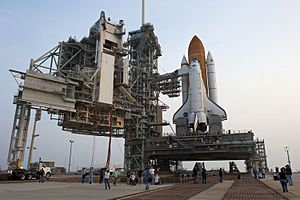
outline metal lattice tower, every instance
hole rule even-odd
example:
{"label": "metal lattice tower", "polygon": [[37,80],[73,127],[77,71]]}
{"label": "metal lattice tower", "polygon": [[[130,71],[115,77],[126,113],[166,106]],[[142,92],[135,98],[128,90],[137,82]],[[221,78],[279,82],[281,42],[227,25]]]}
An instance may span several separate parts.
{"label": "metal lattice tower", "polygon": [[129,103],[133,101],[130,97],[126,87],[128,87],[127,81],[128,71],[127,49],[123,47],[123,36],[125,32],[123,20],[120,20],[118,24],[113,23],[105,17],[105,13],[101,12],[100,17],[90,29],[88,36],[79,41],[71,37],[66,41],[61,42],[36,59],[31,59],[29,69],[25,72],[21,72],[14,70],[9,70],[17,81],[19,88],[19,92],[14,101],[16,108],[12,131],[10,146],[8,156],[8,164],[9,168],[21,167],[24,159],[24,155],[31,109],[40,109],[50,114],[50,118],[58,121],[58,125],[64,130],[78,134],[82,134],[102,136],[110,136],[110,127],[114,128],[111,137],[123,137],[124,121],[124,117],[127,113]]}
{"label": "metal lattice tower", "polygon": [[267,157],[265,145],[264,140],[261,140],[257,138],[255,141],[255,154],[248,159],[245,163],[246,163],[248,172],[251,172],[252,168],[254,167],[258,169],[258,170],[262,172],[262,171],[267,172],[269,171],[267,164]]}
{"label": "metal lattice tower", "polygon": [[151,136],[154,132],[151,125],[157,124],[161,110],[158,104],[159,89],[155,83],[155,76],[158,71],[158,66],[157,61],[159,56],[161,56],[161,50],[157,38],[154,33],[154,28],[150,23],[142,26],[140,30],[134,31],[129,33],[129,38],[128,43],[130,48],[129,51],[129,82],[131,94],[136,101],[136,105],[131,108],[131,114],[125,126],[125,170],[136,169],[144,169],[148,162],[147,158],[145,156],[145,139]]}
{"label": "metal lattice tower", "polygon": [[264,170],[264,171],[268,171],[267,161],[267,157],[266,152],[264,140],[261,140],[257,139],[256,142],[256,152],[258,159],[257,157],[258,163],[258,168]]}

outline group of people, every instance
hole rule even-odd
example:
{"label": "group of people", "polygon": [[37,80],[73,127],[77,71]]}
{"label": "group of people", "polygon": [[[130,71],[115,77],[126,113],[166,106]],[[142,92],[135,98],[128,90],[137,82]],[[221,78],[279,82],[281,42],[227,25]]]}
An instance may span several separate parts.
{"label": "group of people", "polygon": [[[109,182],[110,176],[110,171],[107,169],[103,170],[105,171],[100,171],[100,176],[99,183],[103,182],[105,185],[105,189],[110,189],[110,180]],[[85,178],[88,176],[88,180],[89,184],[92,184],[94,179],[93,177],[94,171],[92,167],[87,171],[86,168],[84,168],[82,169],[81,182],[82,183],[84,183]],[[120,170],[116,169],[112,172],[113,181],[113,185],[116,185],[117,179],[119,175],[119,171]]]}
{"label": "group of people", "polygon": [[[145,189],[148,190],[149,188],[149,183],[152,184],[154,179],[154,184],[157,185],[159,184],[160,180],[158,173],[155,174],[155,170],[152,168],[145,168],[147,169],[143,171],[141,170],[136,171],[138,172],[128,171],[127,174],[127,184],[132,186],[136,185],[139,181],[139,180],[144,181],[145,185]],[[99,183],[103,182],[105,186],[105,189],[111,189],[110,182],[110,176],[112,176],[113,184],[115,187],[120,173],[118,169],[115,169],[112,173],[107,169],[105,169],[105,170],[101,172],[100,177]],[[89,178],[89,183],[92,184],[93,182],[93,170],[91,167],[87,172],[85,168],[83,168],[82,171],[81,182],[84,183],[85,177],[88,176]]]}
{"label": "group of people", "polygon": [[[201,177],[202,183],[205,184],[207,183],[207,173],[205,168],[203,168],[201,169],[198,165],[197,167],[197,162],[194,168],[193,167],[192,175],[194,179],[194,183],[198,183],[199,178]],[[187,176],[189,175],[184,175],[184,177]]]}
{"label": "group of people", "polygon": [[266,170],[262,169],[257,170],[256,167],[253,167],[252,171],[253,173],[254,178],[257,179],[265,179],[265,171]]}
{"label": "group of people", "polygon": [[[207,182],[207,172],[205,168],[202,168],[201,172],[201,176],[202,184],[206,184]],[[198,181],[198,180],[200,173],[198,175],[198,172],[196,168],[194,168],[193,171],[194,183],[197,183]],[[223,182],[224,178],[224,171],[221,167],[218,172],[219,176],[219,181],[222,182]]]}
{"label": "group of people", "polygon": [[81,176],[81,183],[84,183],[85,178],[88,176],[88,180],[89,184],[92,184],[93,182],[93,170],[92,166],[88,171],[85,167],[83,169],[82,167]]}
{"label": "group of people", "polygon": [[[284,192],[288,192],[288,186],[292,186],[293,185],[292,176],[292,171],[289,165],[284,166],[286,167],[281,167],[279,174],[278,172],[278,177],[282,187],[283,191]],[[278,171],[278,170],[279,169],[275,170]]]}
{"label": "group of people", "polygon": [[[111,189],[110,182],[110,176],[112,176],[113,180],[113,185],[116,186],[117,180],[119,175],[119,171],[120,170],[116,169],[112,172],[112,175],[108,169],[107,168],[104,172],[103,177],[103,181],[105,186],[105,190],[109,189],[109,190]],[[101,180],[98,181],[101,182]]]}
{"label": "group of people", "polygon": [[149,188],[149,183],[152,184],[154,180],[154,184],[157,185],[158,185],[160,181],[160,178],[157,172],[156,174],[155,171],[153,168],[146,168],[144,171],[140,170],[139,170],[136,172],[132,171],[128,171],[127,174],[127,184],[133,186],[134,186],[140,182],[144,182],[146,186],[145,189],[148,190]]}
{"label": "group of people", "polygon": [[[202,179],[202,183],[205,184],[207,183],[207,173],[205,168],[203,168],[201,173]],[[221,167],[218,171],[219,178],[219,182],[220,182],[222,183],[224,179],[224,171]]]}
{"label": "group of people", "polygon": [[139,180],[140,177],[141,179],[141,174],[142,174],[141,170],[136,171],[138,172],[130,171],[128,171],[126,176],[127,180],[127,185],[135,186],[138,182]]}

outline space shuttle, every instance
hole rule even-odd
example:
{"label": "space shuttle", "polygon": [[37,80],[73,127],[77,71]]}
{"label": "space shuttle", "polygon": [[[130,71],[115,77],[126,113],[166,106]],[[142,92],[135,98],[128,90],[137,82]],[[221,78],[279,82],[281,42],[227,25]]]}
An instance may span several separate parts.
{"label": "space shuttle", "polygon": [[200,39],[196,36],[194,36],[190,43],[188,51],[188,61],[184,55],[181,62],[181,67],[178,71],[178,76],[181,76],[182,88],[182,105],[173,116],[173,121],[176,125],[176,131],[178,135],[182,135],[188,132],[199,132],[215,134],[222,134],[222,121],[227,120],[227,115],[224,109],[218,105],[218,96],[216,80],[215,66],[214,59],[209,51],[205,59],[205,52],[204,47]]}

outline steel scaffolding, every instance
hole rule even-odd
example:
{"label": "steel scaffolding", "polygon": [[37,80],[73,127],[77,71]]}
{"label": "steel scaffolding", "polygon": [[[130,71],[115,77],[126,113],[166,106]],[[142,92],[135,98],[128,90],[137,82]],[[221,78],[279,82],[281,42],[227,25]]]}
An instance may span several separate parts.
{"label": "steel scaffolding", "polygon": [[162,123],[161,114],[162,110],[159,104],[159,89],[155,82],[155,78],[158,74],[158,57],[161,56],[161,49],[157,38],[154,33],[154,27],[150,24],[144,24],[140,30],[134,31],[129,33],[129,38],[128,42],[129,48],[129,65],[130,69],[129,74],[129,82],[131,94],[136,101],[136,104],[131,106],[131,114],[125,126],[125,170],[134,169],[144,169],[149,164],[149,160],[145,156],[145,140],[155,134],[161,134],[161,131],[154,131],[153,126]]}
{"label": "steel scaffolding", "polygon": [[22,163],[24,159],[25,150],[26,146],[28,130],[30,118],[31,108],[31,106],[25,103],[20,101],[20,97],[22,93],[23,92],[19,91],[18,95],[15,96],[14,101],[16,105],[15,115],[14,118],[12,131],[7,162],[8,160],[8,168],[10,169],[18,167],[22,167]]}

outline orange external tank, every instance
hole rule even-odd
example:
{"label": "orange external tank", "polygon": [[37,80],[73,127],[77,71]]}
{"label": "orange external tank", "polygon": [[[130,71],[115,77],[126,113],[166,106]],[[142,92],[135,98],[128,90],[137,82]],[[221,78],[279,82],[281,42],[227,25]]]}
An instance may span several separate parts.
{"label": "orange external tank", "polygon": [[190,64],[193,59],[197,59],[200,65],[201,69],[202,77],[206,90],[206,92],[208,92],[207,75],[206,68],[205,51],[204,46],[200,39],[195,35],[192,39],[189,45],[188,52],[188,59]]}

